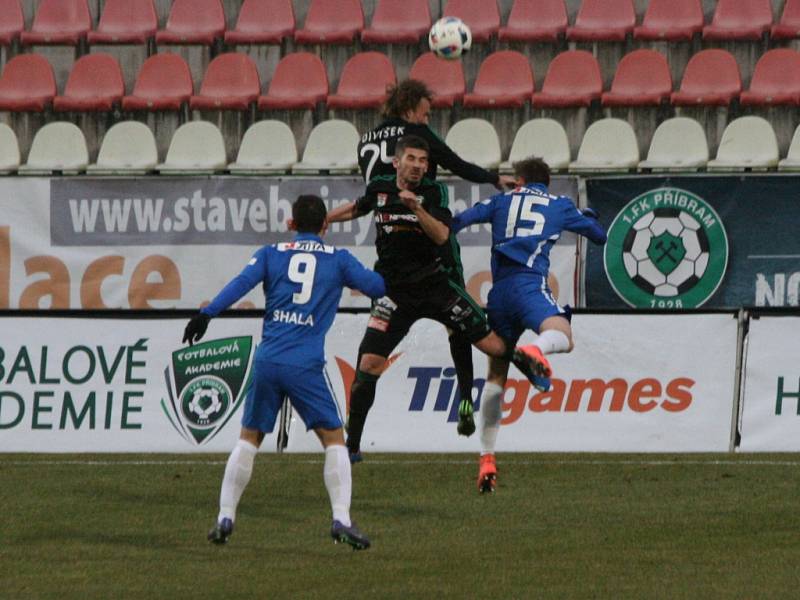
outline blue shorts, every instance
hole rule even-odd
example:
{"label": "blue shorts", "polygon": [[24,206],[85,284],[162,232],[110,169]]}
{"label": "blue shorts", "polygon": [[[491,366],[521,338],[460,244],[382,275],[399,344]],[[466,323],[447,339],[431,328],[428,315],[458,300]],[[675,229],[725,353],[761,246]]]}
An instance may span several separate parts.
{"label": "blue shorts", "polygon": [[241,426],[267,433],[272,433],[284,397],[288,397],[293,407],[305,424],[308,430],[320,428],[334,430],[343,426],[337,405],[333,397],[324,369],[310,369],[294,365],[276,363],[265,359],[257,350],[255,355],[252,381],[247,393]]}
{"label": "blue shorts", "polygon": [[525,330],[529,329],[538,334],[542,321],[553,316],[563,316],[568,319],[568,313],[557,303],[548,286],[546,278],[528,275],[507,277],[495,283],[489,293],[486,309],[491,329],[514,345]]}

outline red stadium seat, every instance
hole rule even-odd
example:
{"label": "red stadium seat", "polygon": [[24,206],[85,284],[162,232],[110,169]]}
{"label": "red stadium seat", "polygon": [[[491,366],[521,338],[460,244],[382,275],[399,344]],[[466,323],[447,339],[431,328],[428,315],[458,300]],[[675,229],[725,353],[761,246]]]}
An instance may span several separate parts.
{"label": "red stadium seat", "polygon": [[0,78],[0,110],[17,111],[43,111],[52,100],[56,93],[56,87],[54,73],[50,64],[43,56],[36,54],[22,54],[12,58],[7,62]]}
{"label": "red stadium seat", "polygon": [[730,52],[720,49],[705,49],[692,56],[686,67],[681,83],[680,90],[671,94],[671,103],[677,106],[710,105],[727,106],[735,98],[739,96],[742,87],[739,68],[735,58]]}
{"label": "red stadium seat", "polygon": [[431,17],[428,0],[379,0],[373,15],[371,26],[362,32],[361,39],[363,43],[410,44],[417,43],[428,31],[431,25]]}
{"label": "red stadium seat", "polygon": [[156,44],[190,44],[209,45],[213,44],[214,40],[223,36],[226,26],[225,14],[220,0],[174,0],[170,12],[165,29],[156,33]]}
{"label": "red stadium seat", "polygon": [[225,33],[224,39],[227,44],[280,44],[284,38],[292,36],[295,29],[295,17],[291,0],[244,0],[240,10],[235,29]]}
{"label": "red stadium seat", "polygon": [[488,42],[492,35],[498,34],[500,24],[500,16],[496,0],[449,0],[443,11],[442,16],[454,16],[459,18],[470,27],[473,41],[481,43]]}
{"label": "red stadium seat", "polygon": [[717,4],[711,24],[704,27],[702,36],[704,40],[759,40],[771,27],[773,18],[771,0],[719,0]]}
{"label": "red stadium seat", "polygon": [[87,54],[76,61],[70,73],[63,96],[56,96],[53,102],[53,108],[57,111],[79,111],[83,112],[100,111],[109,111],[113,109],[114,105],[120,102],[124,94],[124,83],[120,65],[113,56],[103,53]]}
{"label": "red stadium seat", "polygon": [[326,100],[329,90],[329,85],[326,69],[320,58],[314,54],[305,51],[286,55],[278,64],[271,80],[268,93],[258,98],[258,108],[264,110],[289,109],[314,109],[317,104]]}
{"label": "red stadium seat", "polygon": [[24,28],[24,15],[20,4],[20,0],[0,0],[0,45],[10,45],[15,39],[19,37]]}
{"label": "red stadium seat", "polygon": [[627,35],[633,31],[636,21],[636,16],[632,0],[583,0],[575,21],[575,25],[567,28],[567,39],[571,41],[583,41],[587,42],[602,41],[624,41]]}
{"label": "red stadium seat", "polygon": [[690,41],[694,35],[702,31],[704,23],[704,16],[700,0],[650,0],[644,16],[642,25],[634,29],[634,39],[655,41],[659,40],[670,41]]}
{"label": "red stadium seat", "polygon": [[415,60],[409,73],[409,78],[423,81],[433,94],[432,106],[436,108],[447,107],[452,107],[454,103],[463,101],[466,86],[462,62],[458,60],[447,60],[439,58],[432,52],[427,52]]}
{"label": "red stadium seat", "polygon": [[36,12],[31,30],[21,32],[21,44],[26,45],[37,44],[41,45],[52,44],[77,45],[86,35],[91,28],[92,24],[90,11],[86,0],[42,0]]}
{"label": "red stadium seat", "polygon": [[601,105],[606,106],[639,106],[659,104],[663,101],[669,99],[672,88],[672,82],[669,66],[665,57],[657,51],[648,49],[641,49],[629,53],[622,58],[618,66],[609,92],[603,93],[601,97]]}
{"label": "red stadium seat", "polygon": [[549,42],[555,42],[565,34],[568,24],[568,19],[564,0],[515,0],[511,9],[506,26],[499,28],[498,39],[502,41]]}
{"label": "red stadium seat", "polygon": [[351,44],[364,28],[364,18],[360,0],[311,0],[303,29],[295,31],[295,42],[302,44]]}
{"label": "red stadium seat", "polygon": [[506,50],[493,53],[486,57],[480,67],[472,92],[465,95],[463,103],[464,107],[477,108],[499,108],[522,107],[531,97],[534,87],[532,70],[529,62],[525,55],[515,51]]}
{"label": "red stadium seat", "polygon": [[762,55],[756,64],[751,81],[749,90],[742,92],[740,99],[741,105],[800,105],[800,52],[785,47],[768,51]]}
{"label": "red stadium seat", "polygon": [[345,63],[336,94],[329,96],[327,102],[328,108],[341,108],[354,109],[379,107],[387,98],[387,87],[396,84],[396,78],[393,65],[386,55],[378,52],[362,52],[356,54]]}
{"label": "red stadium seat", "polygon": [[800,0],[786,0],[780,22],[772,26],[771,33],[772,40],[779,40],[792,39],[800,37]]}
{"label": "red stadium seat", "polygon": [[143,44],[155,35],[158,25],[158,20],[154,5],[153,0],[106,0],[97,29],[88,33],[87,39],[90,44]]}
{"label": "red stadium seat", "polygon": [[532,97],[532,103],[534,107],[552,108],[582,106],[589,106],[591,102],[600,99],[603,88],[603,82],[598,61],[590,52],[583,50],[574,50],[560,53],[551,61],[543,84],[542,91],[534,93]]}
{"label": "red stadium seat", "polygon": [[185,60],[177,54],[165,53],[152,56],[144,62],[139,72],[132,94],[123,98],[122,106],[123,110],[144,110],[148,111],[179,110],[184,102],[188,102],[193,92],[193,85],[190,70]]}
{"label": "red stadium seat", "polygon": [[257,100],[260,93],[260,81],[255,62],[247,55],[243,53],[226,53],[218,56],[211,61],[208,67],[198,95],[193,95],[190,99],[190,109],[246,110]]}

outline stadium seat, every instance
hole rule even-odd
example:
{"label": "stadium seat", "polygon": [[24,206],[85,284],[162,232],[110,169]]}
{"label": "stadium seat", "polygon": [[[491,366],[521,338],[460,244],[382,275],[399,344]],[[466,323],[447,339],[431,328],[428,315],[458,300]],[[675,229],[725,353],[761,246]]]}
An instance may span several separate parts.
{"label": "stadium seat", "polygon": [[150,39],[154,37],[158,27],[158,19],[153,0],[106,0],[100,18],[97,30],[88,32],[87,39],[90,44],[145,44]]}
{"label": "stadium seat", "polygon": [[298,159],[294,134],[286,123],[276,120],[264,120],[255,123],[247,129],[240,144],[236,161],[228,165],[228,170],[232,173],[268,174],[289,172]]}
{"label": "stadium seat", "polygon": [[221,0],[173,0],[165,29],[156,32],[156,44],[187,44],[210,45],[218,38],[223,37],[226,27],[226,20]]}
{"label": "stadium seat", "polygon": [[158,162],[158,155],[155,137],[149,127],[143,123],[136,121],[122,121],[112,126],[104,136],[98,155],[97,162],[86,168],[89,174],[127,175],[144,174],[154,169]]}
{"label": "stadium seat", "polygon": [[465,79],[462,61],[441,59],[432,52],[428,52],[415,59],[409,73],[409,78],[423,81],[433,94],[432,108],[452,107],[454,103],[463,101],[465,90]]}
{"label": "stadium seat", "polygon": [[664,121],[657,128],[652,138],[646,160],[639,163],[639,170],[666,171],[693,171],[705,166],[709,159],[709,150],[705,130],[696,120],[684,117],[675,117]]}
{"label": "stadium seat", "polygon": [[591,102],[600,99],[603,88],[602,77],[598,61],[591,53],[583,50],[574,50],[560,53],[551,61],[540,92],[535,92],[532,96],[532,105],[537,108],[581,106],[589,106]]}
{"label": "stadium seat", "polygon": [[695,34],[701,33],[704,25],[704,15],[700,0],[649,0],[642,24],[634,29],[634,39],[653,41],[691,41]]}
{"label": "stadium seat", "polygon": [[704,27],[702,36],[704,40],[714,41],[733,40],[758,40],[770,30],[773,18],[771,0],[718,0],[711,24]]}
{"label": "stadium seat", "polygon": [[594,122],[587,128],[578,151],[577,159],[569,165],[569,172],[583,172],[624,171],[637,167],[639,160],[639,154],[637,141],[635,133],[630,124],[623,120],[614,118],[605,118]]}
{"label": "stadium seat", "polygon": [[500,28],[498,32],[498,40],[503,41],[516,41],[532,43],[554,43],[565,34],[568,24],[568,19],[564,0],[514,0],[506,25]]}
{"label": "stadium seat", "polygon": [[281,44],[283,39],[293,36],[295,28],[295,16],[291,0],[244,0],[239,13],[235,29],[225,32],[224,39],[226,44]]}
{"label": "stadium seat", "polygon": [[744,116],[736,119],[729,123],[725,129],[718,149],[716,158],[708,163],[707,167],[709,171],[739,170],[748,168],[765,169],[777,166],[779,157],[777,140],[773,129],[769,122],[763,118],[755,116]]}
{"label": "stadium seat", "polygon": [[[778,171],[796,171],[800,170],[800,125],[795,130],[786,157],[778,162]],[[2,166],[2,159],[0,159],[0,169]]]}
{"label": "stadium seat", "polygon": [[294,38],[296,43],[303,44],[352,44],[364,27],[364,17],[360,0],[310,0],[310,3],[304,25],[302,29],[295,31]]}
{"label": "stadium seat", "polygon": [[86,141],[82,130],[73,123],[57,121],[46,124],[37,131],[34,137],[28,157],[27,163],[19,168],[19,173],[28,175],[41,174],[49,174],[56,171],[60,171],[66,174],[76,174],[85,170],[88,163],[88,151]]}
{"label": "stadium seat", "polygon": [[319,57],[314,54],[305,52],[298,52],[287,55],[279,61],[270,83],[268,94],[258,97],[258,108],[262,110],[295,109],[314,109],[318,103],[325,102],[329,91],[329,85],[326,69]]}
{"label": "stadium seat", "polygon": [[527,57],[519,52],[508,50],[493,52],[482,61],[472,92],[465,95],[463,103],[464,107],[477,108],[520,108],[530,99],[534,89],[533,73]]}
{"label": "stadium seat", "polygon": [[681,83],[680,90],[671,94],[671,104],[678,106],[709,105],[728,106],[733,99],[739,96],[742,87],[739,68],[735,58],[730,52],[720,49],[705,49],[692,56],[687,65]]}
{"label": "stadium seat", "polygon": [[124,83],[121,69],[119,64],[115,58],[109,54],[101,53],[87,54],[76,61],[71,71],[65,88],[64,95],[56,96],[53,101],[53,108],[57,111],[78,111],[82,112],[103,111],[111,111],[115,105],[120,103],[124,94]]}
{"label": "stadium seat", "polygon": [[761,56],[755,66],[749,89],[741,93],[740,102],[742,106],[755,105],[800,105],[800,52],[787,48],[779,48],[768,51]]}
{"label": "stadium seat", "polygon": [[483,43],[488,42],[491,37],[498,33],[500,25],[500,16],[496,0],[448,0],[441,16],[454,16],[459,18],[467,24],[471,30],[473,42]]}
{"label": "stadium seat", "polygon": [[361,33],[361,39],[363,43],[388,44],[414,44],[426,35],[431,25],[431,17],[428,0],[379,0],[376,6],[370,26]]}
{"label": "stadium seat", "polygon": [[396,84],[396,78],[394,68],[390,60],[386,55],[379,52],[362,52],[354,55],[346,62],[342,71],[336,94],[330,95],[327,100],[327,106],[332,109],[339,108],[350,109],[373,108],[379,107],[387,98],[387,87]]}
{"label": "stadium seat", "polygon": [[226,53],[218,56],[212,60],[208,67],[198,95],[190,96],[190,108],[200,110],[204,109],[219,110],[246,110],[257,100],[260,93],[260,81],[255,62],[248,55],[241,53]]}
{"label": "stadium seat", "polygon": [[531,156],[536,156],[542,158],[552,170],[562,170],[568,167],[571,159],[568,138],[564,128],[557,120],[546,118],[537,118],[526,122],[517,132],[513,141],[508,160],[500,165],[500,171],[510,172],[515,162]]}
{"label": "stadium seat", "polygon": [[625,41],[627,35],[633,32],[636,21],[636,15],[632,0],[583,0],[577,15],[574,26],[568,27],[566,36],[569,41],[591,42],[598,41]]}
{"label": "stadium seat", "polygon": [[23,31],[20,38],[23,45],[31,45],[35,44],[44,45],[52,44],[61,45],[76,45],[85,38],[92,25],[91,14],[86,0],[42,0],[35,14],[33,23],[30,31]]}
{"label": "stadium seat", "polygon": [[176,54],[165,53],[153,55],[144,62],[139,72],[132,94],[124,97],[122,103],[123,110],[143,110],[147,111],[180,110],[184,102],[188,102],[193,92],[193,84],[188,65],[182,57]]}
{"label": "stadium seat", "polygon": [[625,55],[619,63],[609,92],[602,93],[601,104],[605,106],[633,106],[656,105],[663,101],[668,100],[672,91],[672,81],[669,66],[665,57],[657,51],[648,49],[640,49]]}
{"label": "stadium seat", "polygon": [[[456,122],[449,130],[445,139],[446,144],[458,155],[464,160],[478,165],[486,169],[497,169],[501,161],[501,154],[499,138],[494,126],[488,121],[480,118],[467,118]],[[442,168],[442,172],[448,172]]]}
{"label": "stadium seat", "polygon": [[204,173],[209,174],[219,171],[224,170],[227,164],[224,139],[218,127],[212,123],[205,121],[193,121],[182,124],[174,133],[170,143],[164,163],[157,165],[156,169],[163,174],[178,173],[193,174]]}
{"label": "stadium seat", "polygon": [[292,173],[317,173],[321,171],[328,171],[332,173],[350,173],[358,168],[357,159],[357,148],[359,141],[359,135],[354,125],[344,120],[332,119],[320,123],[313,128],[306,143],[301,162],[292,165]]}
{"label": "stadium seat", "polygon": [[11,45],[13,41],[19,37],[24,28],[24,15],[20,4],[20,0],[0,0],[0,45],[5,46]]}
{"label": "stadium seat", "polygon": [[779,23],[772,26],[771,31],[771,36],[772,40],[783,40],[792,39],[800,37],[800,0],[786,0]]}
{"label": "stadium seat", "polygon": [[15,111],[43,111],[52,101],[56,93],[56,87],[54,73],[50,63],[42,56],[38,54],[21,54],[12,58],[7,62],[0,78],[0,110]]}
{"label": "stadium seat", "polygon": [[20,164],[20,151],[17,137],[13,130],[7,125],[0,122],[0,174],[7,174],[16,172]]}

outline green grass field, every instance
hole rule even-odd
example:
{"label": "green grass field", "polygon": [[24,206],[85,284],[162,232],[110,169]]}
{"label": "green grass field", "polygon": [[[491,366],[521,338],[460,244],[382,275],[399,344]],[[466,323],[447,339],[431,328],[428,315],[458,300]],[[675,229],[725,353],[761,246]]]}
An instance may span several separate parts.
{"label": "green grass field", "polygon": [[353,517],[372,538],[373,548],[359,553],[329,540],[329,504],[322,480],[322,455],[259,455],[251,482],[240,507],[236,530],[228,546],[212,546],[204,538],[214,519],[224,455],[0,455],[0,503],[4,514],[0,552],[0,598],[381,598],[796,598],[800,592],[800,458],[795,455],[500,455],[500,484],[496,495],[480,497],[475,490],[476,457],[463,455],[370,455],[354,469]]}

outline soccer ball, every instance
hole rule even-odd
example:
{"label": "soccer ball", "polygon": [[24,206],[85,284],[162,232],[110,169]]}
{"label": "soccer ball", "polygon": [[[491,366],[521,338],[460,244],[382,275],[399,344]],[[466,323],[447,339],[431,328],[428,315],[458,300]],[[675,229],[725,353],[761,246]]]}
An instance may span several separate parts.
{"label": "soccer ball", "polygon": [[440,19],[434,23],[430,30],[428,38],[429,48],[439,57],[444,59],[453,60],[458,58],[468,51],[471,46],[472,40],[471,32],[468,26],[459,18],[450,16]]}
{"label": "soccer ball", "polygon": [[666,298],[677,296],[691,289],[702,277],[708,266],[710,245],[706,232],[692,215],[679,209],[659,208],[646,214],[636,221],[623,242],[623,260],[625,268],[633,283],[648,294]]}

